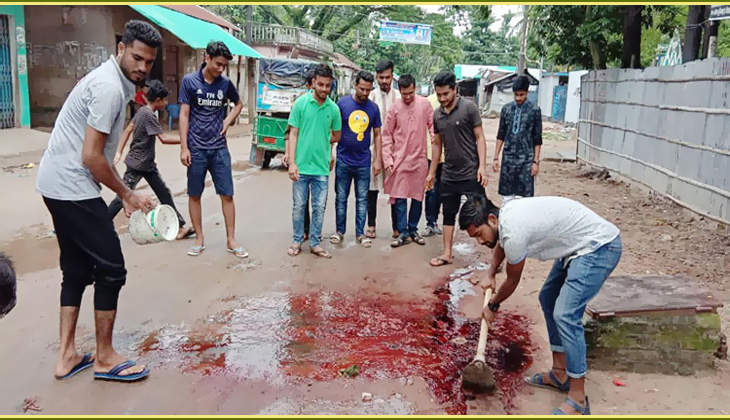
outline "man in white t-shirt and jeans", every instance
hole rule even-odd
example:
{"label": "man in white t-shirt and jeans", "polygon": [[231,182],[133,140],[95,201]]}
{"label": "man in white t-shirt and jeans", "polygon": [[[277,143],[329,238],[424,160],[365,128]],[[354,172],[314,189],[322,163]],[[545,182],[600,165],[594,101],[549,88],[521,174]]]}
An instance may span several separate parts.
{"label": "man in white t-shirt and jeans", "polygon": [[[481,244],[494,249],[493,260],[487,275],[487,287],[497,291],[483,312],[484,318],[491,324],[501,303],[514,292],[520,280],[526,259],[556,260],[539,294],[539,300],[545,316],[554,364],[549,372],[536,374],[524,380],[530,385],[554,390],[569,394],[563,404],[551,414],[590,414],[589,403],[584,391],[585,376],[587,371],[586,350],[582,317],[588,302],[595,296],[620,260],[622,249],[619,229],[580,203],[563,197],[534,197],[511,200],[500,209],[483,196],[474,195],[469,197],[461,210],[459,221],[460,227]],[[506,278],[498,291],[496,287],[497,267],[506,259]]]}

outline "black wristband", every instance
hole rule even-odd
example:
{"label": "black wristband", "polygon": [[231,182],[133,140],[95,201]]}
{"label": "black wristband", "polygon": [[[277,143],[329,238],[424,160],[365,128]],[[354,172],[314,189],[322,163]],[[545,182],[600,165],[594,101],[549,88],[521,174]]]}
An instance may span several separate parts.
{"label": "black wristband", "polygon": [[488,303],[488,307],[492,312],[496,312],[499,310],[500,304],[491,302]]}
{"label": "black wristband", "polygon": [[534,159],[533,164],[538,164],[539,166],[539,162],[535,160]]}

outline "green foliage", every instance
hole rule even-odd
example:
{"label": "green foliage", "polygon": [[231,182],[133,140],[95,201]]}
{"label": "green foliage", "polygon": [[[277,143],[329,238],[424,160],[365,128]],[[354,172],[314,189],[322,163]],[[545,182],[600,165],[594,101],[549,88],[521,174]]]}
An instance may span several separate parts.
{"label": "green foliage", "polygon": [[[623,23],[625,6],[610,5],[604,6],[567,5],[555,6],[536,5],[531,7],[529,14],[531,30],[535,36],[531,37],[530,46],[546,57],[548,61],[560,65],[588,68],[596,68],[604,65],[619,66],[623,44]],[[650,65],[654,59],[658,44],[669,40],[674,30],[683,27],[682,14],[682,6],[662,6],[653,5],[642,8],[642,51],[641,60],[643,65]]]}
{"label": "green foliage", "polygon": [[513,65],[517,63],[519,52],[519,38],[512,33],[513,24],[515,20],[513,14],[504,14],[500,29],[496,32],[492,31],[489,27],[494,23],[494,19],[491,18],[485,21],[475,21],[471,26],[463,35],[464,64],[510,65]]}
{"label": "green foliage", "polygon": [[[338,50],[343,52],[365,69],[373,71],[378,61],[388,58],[394,62],[396,73],[401,74],[409,73],[413,74],[419,84],[426,83],[441,69],[451,69],[462,60],[461,40],[454,35],[453,31],[455,23],[451,16],[440,13],[427,13],[418,6],[406,5],[390,6],[386,13],[380,12],[374,15],[372,20],[367,28],[359,27],[359,39],[352,36],[358,34],[352,32],[336,41],[336,46]],[[395,43],[384,43],[379,40],[379,20],[385,18],[396,21],[433,24],[433,34],[431,46]]]}
{"label": "green foliage", "polygon": [[602,52],[605,57],[603,63],[619,60],[621,54],[622,12],[623,6],[547,5],[536,5],[531,7],[528,13],[528,19],[535,36],[530,44],[533,48],[546,56],[548,60],[558,65],[569,65],[587,68],[594,68],[599,67],[601,63],[591,53],[591,43],[595,46],[597,52]]}
{"label": "green foliage", "polygon": [[719,27],[718,42],[718,57],[730,57],[730,20],[722,20]]}
{"label": "green foliage", "polygon": [[650,10],[644,15],[646,28],[642,33],[641,56],[641,64],[646,67],[654,65],[654,60],[656,57],[659,44],[668,44],[675,30],[681,31],[684,25],[686,18],[686,10],[684,17],[682,14],[682,9],[688,6],[647,6]]}

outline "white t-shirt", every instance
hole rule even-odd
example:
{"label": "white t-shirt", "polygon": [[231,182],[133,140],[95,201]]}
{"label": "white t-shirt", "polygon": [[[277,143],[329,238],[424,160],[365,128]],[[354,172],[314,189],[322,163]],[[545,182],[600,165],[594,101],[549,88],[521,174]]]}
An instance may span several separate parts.
{"label": "white t-shirt", "polygon": [[528,257],[545,261],[587,254],[614,240],[620,233],[618,228],[579,202],[567,198],[543,196],[539,197],[518,198],[511,200],[502,207],[499,214],[499,238],[509,264],[516,264]]}
{"label": "white t-shirt", "polygon": [[124,128],[126,105],[134,93],[134,84],[125,77],[113,55],[110,59],[92,71],[77,83],[64,103],[52,130],[48,146],[40,162],[36,183],[36,190],[47,198],[66,201],[78,201],[100,197],[101,186],[82,161],[82,149],[87,125],[109,136],[104,149],[104,155],[111,166],[121,134]]}

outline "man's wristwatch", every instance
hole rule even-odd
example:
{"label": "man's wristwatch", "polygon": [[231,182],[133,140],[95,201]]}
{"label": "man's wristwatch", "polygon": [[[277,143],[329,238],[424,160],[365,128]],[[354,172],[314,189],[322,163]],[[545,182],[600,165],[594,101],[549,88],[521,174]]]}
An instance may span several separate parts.
{"label": "man's wristwatch", "polygon": [[500,304],[498,303],[494,303],[490,301],[487,305],[491,312],[496,312],[499,310]]}

